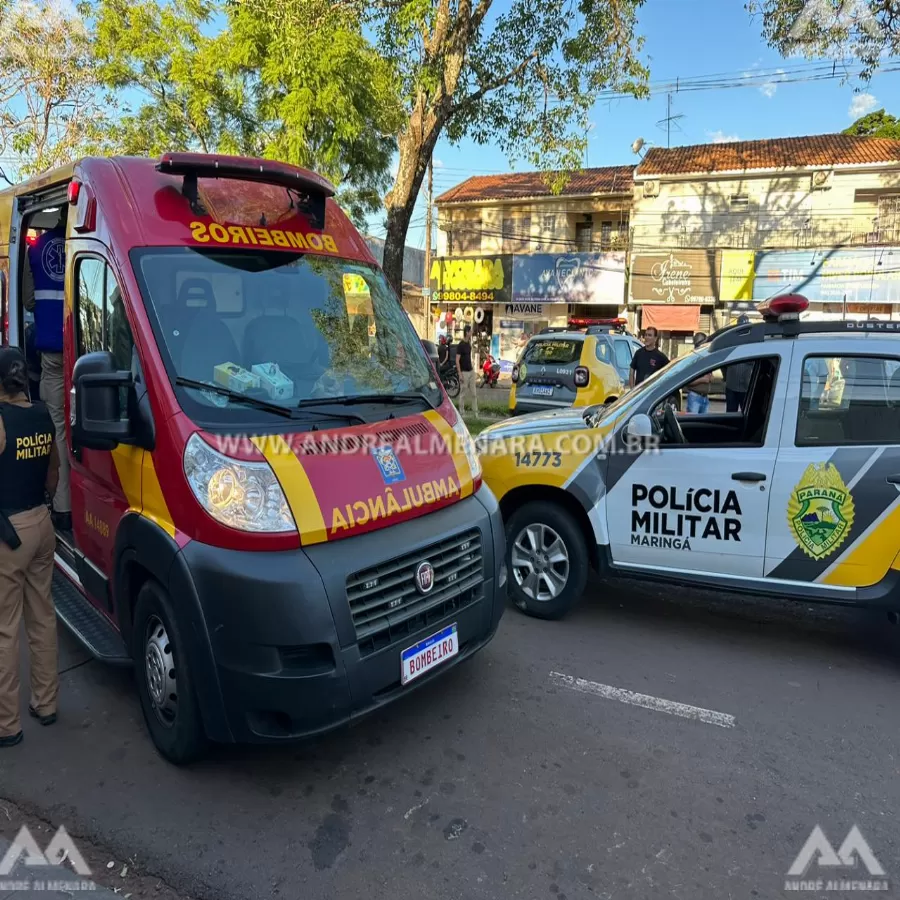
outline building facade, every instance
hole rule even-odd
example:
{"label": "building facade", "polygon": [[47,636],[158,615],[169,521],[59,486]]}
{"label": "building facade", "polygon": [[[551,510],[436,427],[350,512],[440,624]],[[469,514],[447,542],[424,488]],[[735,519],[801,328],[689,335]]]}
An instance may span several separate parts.
{"label": "building facade", "polygon": [[511,361],[526,335],[548,325],[563,325],[626,316],[633,330],[653,325],[663,332],[670,353],[690,349],[695,331],[709,333],[745,312],[754,317],[757,303],[780,292],[801,291],[812,301],[808,315],[819,318],[866,317],[900,320],[900,141],[840,134],[650,149],[639,165],[588,169],[574,174],[556,194],[540,172],[473,177],[437,198],[439,241],[429,275],[431,325],[438,331],[459,331],[467,321],[490,335],[495,354]]}
{"label": "building facade", "polygon": [[794,289],[811,300],[810,314],[818,318],[871,317],[900,319],[900,141],[837,134],[650,150],[635,171],[628,301],[632,319],[682,338],[680,343],[688,347],[690,332],[722,326],[767,297]]}
{"label": "building facade", "polygon": [[556,194],[540,172],[473,177],[436,198],[438,225],[437,251],[428,274],[431,293],[431,314],[436,334],[452,332],[457,338],[467,323],[508,370],[525,338],[546,326],[564,326],[572,322],[618,317],[625,312],[626,265],[633,194],[632,166],[586,169],[573,175]]}

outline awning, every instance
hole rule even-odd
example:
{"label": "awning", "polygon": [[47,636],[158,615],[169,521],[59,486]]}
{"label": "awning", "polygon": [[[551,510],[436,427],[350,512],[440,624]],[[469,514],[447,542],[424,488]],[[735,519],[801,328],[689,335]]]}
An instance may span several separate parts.
{"label": "awning", "polygon": [[641,328],[655,327],[659,331],[696,333],[699,329],[700,311],[700,305],[662,305],[658,306],[645,304],[642,308]]}

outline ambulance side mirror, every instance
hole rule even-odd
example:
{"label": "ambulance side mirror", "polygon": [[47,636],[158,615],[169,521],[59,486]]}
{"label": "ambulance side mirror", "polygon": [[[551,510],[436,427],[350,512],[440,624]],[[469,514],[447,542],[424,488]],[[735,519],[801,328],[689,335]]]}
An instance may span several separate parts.
{"label": "ambulance side mirror", "polygon": [[117,371],[112,353],[100,351],[83,355],[77,360],[73,372],[74,399],[75,407],[72,428],[73,447],[102,450],[113,450],[118,444],[132,442],[134,437],[132,424],[123,412],[123,389],[132,388],[132,375],[130,371]]}

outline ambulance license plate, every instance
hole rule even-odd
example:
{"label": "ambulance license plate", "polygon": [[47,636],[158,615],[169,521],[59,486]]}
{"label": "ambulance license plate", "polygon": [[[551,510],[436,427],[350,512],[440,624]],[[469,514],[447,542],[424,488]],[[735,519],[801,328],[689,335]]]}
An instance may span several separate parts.
{"label": "ambulance license plate", "polygon": [[413,646],[401,652],[401,682],[404,686],[459,653],[459,646],[457,625],[455,623]]}
{"label": "ambulance license plate", "polygon": [[553,394],[553,386],[533,386],[533,395],[538,396],[544,396],[551,397]]}

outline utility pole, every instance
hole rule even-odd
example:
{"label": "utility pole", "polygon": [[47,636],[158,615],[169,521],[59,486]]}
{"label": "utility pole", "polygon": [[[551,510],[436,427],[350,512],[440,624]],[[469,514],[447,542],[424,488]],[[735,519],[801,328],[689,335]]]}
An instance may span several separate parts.
{"label": "utility pole", "polygon": [[426,210],[425,225],[425,281],[427,287],[429,282],[431,263],[432,248],[433,206],[433,168],[432,161],[429,160],[427,175]]}
{"label": "utility pole", "polygon": [[433,200],[433,161],[429,159],[427,174],[427,180],[425,230],[425,254],[423,296],[423,320],[427,338],[433,337],[429,332],[431,294],[430,293],[430,276],[432,256]]}

